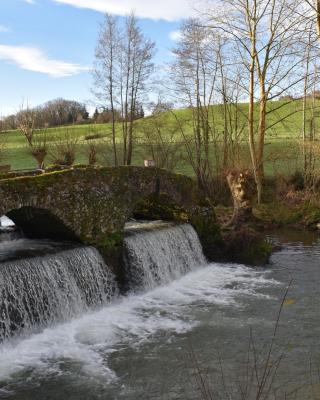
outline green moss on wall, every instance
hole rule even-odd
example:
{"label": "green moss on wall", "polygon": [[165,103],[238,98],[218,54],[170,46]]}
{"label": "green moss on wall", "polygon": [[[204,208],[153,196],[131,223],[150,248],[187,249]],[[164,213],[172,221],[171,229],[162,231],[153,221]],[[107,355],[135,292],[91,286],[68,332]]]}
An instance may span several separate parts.
{"label": "green moss on wall", "polygon": [[181,222],[190,222],[197,231],[207,254],[213,254],[219,243],[219,230],[216,220],[214,210],[209,201],[202,196],[198,189],[195,181],[189,177],[179,174],[175,174],[162,169],[138,167],[88,167],[80,166],[62,170],[54,170],[35,176],[17,176],[0,180],[0,213],[4,214],[13,209],[17,209],[31,207],[45,210],[53,215],[83,243],[95,245],[105,249],[116,248],[122,241],[122,234],[125,222],[134,215],[149,219],[158,219]]}

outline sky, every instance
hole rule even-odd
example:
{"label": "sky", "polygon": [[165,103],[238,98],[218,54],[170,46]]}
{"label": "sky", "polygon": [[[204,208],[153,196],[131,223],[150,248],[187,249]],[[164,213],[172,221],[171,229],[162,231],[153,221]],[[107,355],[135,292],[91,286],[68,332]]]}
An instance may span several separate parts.
{"label": "sky", "polygon": [[0,117],[18,111],[22,103],[35,106],[58,97],[84,102],[92,109],[94,105],[94,97],[91,92],[92,84],[91,71],[94,59],[94,53],[100,24],[103,20],[103,13],[108,12],[122,17],[134,11],[146,36],[156,41],[157,53],[154,61],[161,66],[170,58],[170,50],[174,44],[182,20],[192,15],[193,11],[189,0],[0,0]]}

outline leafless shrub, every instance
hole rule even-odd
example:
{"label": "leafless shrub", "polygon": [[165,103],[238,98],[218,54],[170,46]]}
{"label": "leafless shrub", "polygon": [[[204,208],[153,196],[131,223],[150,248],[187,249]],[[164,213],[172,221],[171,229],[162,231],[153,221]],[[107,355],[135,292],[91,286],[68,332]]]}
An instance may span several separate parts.
{"label": "leafless shrub", "polygon": [[99,149],[96,143],[91,143],[85,146],[85,154],[88,160],[88,164],[92,166],[98,163],[98,155]]}
{"label": "leafless shrub", "polygon": [[18,128],[25,137],[29,146],[31,147],[33,143],[33,138],[35,129],[36,117],[35,110],[29,107],[29,105],[24,106],[24,104],[23,103],[20,107],[20,111],[17,113],[16,118]]}
{"label": "leafless shrub", "polygon": [[159,102],[153,106],[154,111],[151,118],[150,118],[142,125],[143,137],[143,141],[147,152],[155,162],[156,166],[160,168],[165,168],[169,170],[174,170],[182,156],[182,148],[185,144],[181,142],[181,138],[176,121],[168,121],[165,112],[169,110],[166,105]]}
{"label": "leafless shrub", "polygon": [[98,139],[101,139],[107,136],[106,134],[100,133],[91,133],[87,135],[83,138],[87,141]]}
{"label": "leafless shrub", "polygon": [[[103,164],[109,166],[114,166],[114,150],[113,139],[110,137],[106,137],[103,141],[99,142],[98,148],[98,152],[101,156],[100,158]],[[116,146],[120,148],[121,145]]]}
{"label": "leafless shrub", "polygon": [[67,131],[64,136],[59,136],[56,141],[53,145],[51,149],[51,156],[53,163],[57,165],[61,165],[70,166],[74,164],[76,158],[77,148],[79,141],[77,137],[74,136]]}
{"label": "leafless shrub", "polygon": [[39,169],[43,169],[44,167],[44,161],[48,153],[48,149],[45,134],[39,134],[34,136],[32,143],[33,144],[27,148],[29,152],[36,161]]}
{"label": "leafless shrub", "polygon": [[4,133],[0,133],[0,162],[2,162],[5,157],[6,147],[6,135]]}

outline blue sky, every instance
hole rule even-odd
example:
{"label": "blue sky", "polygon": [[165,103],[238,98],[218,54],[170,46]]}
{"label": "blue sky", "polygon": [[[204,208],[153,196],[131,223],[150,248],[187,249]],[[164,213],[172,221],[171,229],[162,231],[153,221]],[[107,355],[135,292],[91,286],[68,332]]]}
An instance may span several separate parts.
{"label": "blue sky", "polygon": [[146,35],[156,41],[158,51],[155,62],[161,64],[167,61],[170,56],[170,49],[173,45],[175,33],[178,29],[182,19],[192,15],[192,9],[188,0],[0,0],[0,115],[5,115],[18,110],[20,104],[28,102],[32,107],[48,100],[60,97],[91,103],[94,99],[90,91],[92,83],[90,69],[93,63],[95,46],[99,29],[99,24],[103,19],[103,12],[109,12],[121,17],[134,10]]}

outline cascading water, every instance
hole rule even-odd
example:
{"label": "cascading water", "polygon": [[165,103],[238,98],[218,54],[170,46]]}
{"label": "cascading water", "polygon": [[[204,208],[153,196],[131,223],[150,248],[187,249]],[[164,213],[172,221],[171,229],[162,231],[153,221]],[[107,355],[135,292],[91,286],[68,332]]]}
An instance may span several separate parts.
{"label": "cascading water", "polygon": [[23,330],[34,329],[34,327],[43,327],[49,324],[67,320],[86,311],[90,308],[99,306],[108,303],[117,292],[117,288],[114,276],[104,262],[98,251],[90,247],[82,247],[68,250],[55,254],[5,262],[0,265],[0,340],[3,340]]}
{"label": "cascading water", "polygon": [[154,223],[153,226],[149,223],[127,228],[127,236],[124,241],[124,259],[125,275],[128,283],[129,289],[140,290],[147,290],[179,278],[196,267],[204,266],[206,263],[198,237],[192,226],[188,224],[176,225],[165,223]]}
{"label": "cascading water", "polygon": [[[20,332],[42,328],[50,324],[65,321],[90,309],[107,304],[118,293],[117,284],[114,276],[96,249],[89,247],[81,247],[59,251],[60,244],[48,241],[31,241],[27,239],[0,241],[0,309],[0,341]],[[124,268],[128,289],[144,291],[170,282],[184,275],[197,266],[205,265],[206,261],[203,255],[201,245],[194,229],[188,224],[176,225],[160,222],[131,225],[127,228],[124,243]],[[34,257],[34,254],[43,255]]]}
{"label": "cascading water", "polygon": [[[185,399],[185,391],[180,397],[178,383],[186,348],[191,336],[205,348],[204,353],[212,352],[212,341],[221,338],[223,344],[229,343],[225,339],[229,333],[239,341],[238,329],[245,329],[243,314],[250,304],[258,308],[257,321],[260,327],[261,303],[269,313],[273,293],[272,289],[277,283],[272,279],[268,279],[264,270],[257,271],[243,266],[223,264],[207,264],[196,233],[190,225],[184,224],[176,226],[170,223],[155,222],[151,223],[137,223],[127,227],[124,243],[125,271],[128,287],[134,291],[119,297],[115,279],[96,249],[90,247],[64,248],[59,244],[43,257],[31,255],[26,258],[17,257],[8,261],[1,262],[1,242],[0,252],[0,341],[21,330],[27,334],[13,340],[5,340],[0,346],[0,395],[13,400],[42,400],[46,398],[76,400],[80,398],[91,400],[123,399],[127,400],[146,399],[162,399],[163,388],[171,390],[166,399]],[[10,243],[14,247],[32,247],[38,255],[41,248],[50,249],[55,244],[49,241],[31,241],[20,239]],[[248,324],[255,323],[249,311]]]}

